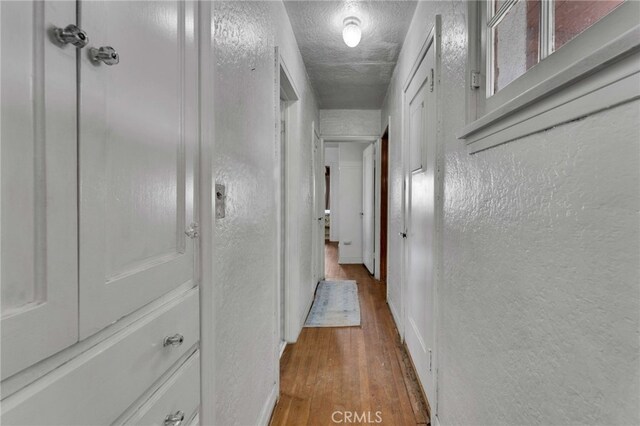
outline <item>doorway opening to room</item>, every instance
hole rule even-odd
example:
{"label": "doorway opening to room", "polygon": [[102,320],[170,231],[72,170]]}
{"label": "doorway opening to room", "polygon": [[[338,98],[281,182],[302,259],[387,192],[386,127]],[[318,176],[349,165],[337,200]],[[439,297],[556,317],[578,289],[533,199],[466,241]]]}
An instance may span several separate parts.
{"label": "doorway opening to room", "polygon": [[368,272],[377,278],[376,255],[378,249],[379,197],[379,172],[378,160],[379,142],[378,137],[357,138],[344,136],[325,140],[324,153],[324,198],[325,208],[324,212],[325,246],[325,275],[330,278],[328,257],[334,258],[336,265],[364,264]]}

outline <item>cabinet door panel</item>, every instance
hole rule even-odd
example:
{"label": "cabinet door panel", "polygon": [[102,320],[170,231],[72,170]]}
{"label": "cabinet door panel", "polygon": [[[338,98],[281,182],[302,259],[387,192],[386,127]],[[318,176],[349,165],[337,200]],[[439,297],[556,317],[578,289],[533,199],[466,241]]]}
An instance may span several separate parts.
{"label": "cabinet door panel", "polygon": [[77,225],[76,49],[72,46],[59,46],[51,40],[51,29],[75,23],[76,2],[66,1],[54,2],[23,1],[19,2],[0,2],[1,58],[1,272],[1,336],[2,380],[76,342],[78,338]]}
{"label": "cabinet door panel", "polygon": [[197,100],[194,85],[198,83],[195,72],[194,7],[193,2],[171,1],[110,2],[84,1],[80,10],[83,28],[91,35],[90,47],[112,46],[120,56],[120,63],[112,66],[91,61],[89,48],[81,56],[80,69],[80,336],[84,338],[178,286],[193,280],[194,262],[194,242],[185,235],[185,229],[193,220],[194,185],[193,176],[196,134]]}

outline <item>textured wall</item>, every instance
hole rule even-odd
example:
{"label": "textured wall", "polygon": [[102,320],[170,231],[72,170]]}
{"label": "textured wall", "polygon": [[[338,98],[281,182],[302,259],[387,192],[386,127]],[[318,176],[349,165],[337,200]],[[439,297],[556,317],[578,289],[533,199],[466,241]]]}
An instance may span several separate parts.
{"label": "textured wall", "polygon": [[320,110],[320,132],[322,137],[329,136],[376,136],[380,134],[380,110]]}
{"label": "textured wall", "polygon": [[402,182],[399,158],[400,150],[401,85],[437,13],[443,16],[442,82],[444,191],[442,256],[444,260],[438,286],[439,332],[439,391],[437,403],[441,425],[547,424],[640,424],[640,375],[639,371],[640,253],[639,102],[631,103],[472,155],[454,133],[465,124],[466,4],[462,1],[419,3],[383,107],[383,129],[390,114],[390,197],[389,301],[400,314],[400,246],[396,231],[402,227],[400,197]]}
{"label": "textured wall", "polygon": [[300,260],[294,267],[301,280],[310,275],[311,247],[310,235],[311,199],[311,121],[317,120],[317,109],[283,5],[279,2],[215,2],[215,159],[216,181],[227,184],[227,210],[225,219],[216,221],[215,236],[215,341],[218,349],[216,353],[216,424],[233,425],[257,424],[261,415],[269,414],[267,402],[274,389],[278,367],[274,357],[278,325],[275,314],[276,296],[276,177],[275,100],[274,48],[278,44],[302,97],[297,104],[291,137],[300,138],[299,148],[295,153],[295,169],[301,171],[293,190],[299,198],[295,214],[305,219],[290,218],[298,228]]}

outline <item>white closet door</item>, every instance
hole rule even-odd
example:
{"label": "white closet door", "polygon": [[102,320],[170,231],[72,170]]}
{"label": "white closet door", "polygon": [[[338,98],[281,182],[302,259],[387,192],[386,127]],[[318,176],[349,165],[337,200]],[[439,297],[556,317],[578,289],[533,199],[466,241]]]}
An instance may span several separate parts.
{"label": "white closet door", "polygon": [[63,47],[53,43],[50,38],[52,28],[75,23],[75,2],[4,1],[0,3],[1,55],[1,303],[1,375],[3,379],[76,342],[78,337],[76,159],[76,48],[70,45]]}
{"label": "white closet door", "polygon": [[[194,25],[194,3],[181,1],[81,1],[80,22],[91,41],[80,57],[80,337],[84,338],[179,286],[194,284],[194,241],[184,233],[194,220],[194,164],[197,135],[197,64]],[[119,63],[111,66],[91,61],[90,47],[112,46],[119,55]]]}
{"label": "white closet door", "polygon": [[423,388],[429,401],[435,401],[436,377],[436,369],[434,363],[434,354],[436,346],[435,317],[436,304],[435,297],[435,236],[436,232],[435,219],[435,186],[436,147],[435,143],[437,106],[435,92],[431,91],[431,79],[434,74],[431,70],[435,69],[435,48],[432,44],[417,71],[405,94],[408,137],[410,152],[408,176],[408,195],[405,208],[407,215],[407,247],[406,292],[404,297],[405,315],[405,341]]}

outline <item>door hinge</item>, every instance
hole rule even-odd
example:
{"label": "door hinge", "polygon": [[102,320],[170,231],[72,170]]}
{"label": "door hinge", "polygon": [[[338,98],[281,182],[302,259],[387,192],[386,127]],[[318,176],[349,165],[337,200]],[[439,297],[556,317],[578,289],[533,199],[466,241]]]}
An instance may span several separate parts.
{"label": "door hinge", "polygon": [[431,373],[432,369],[432,351],[433,350],[429,349],[429,370]]}
{"label": "door hinge", "polygon": [[472,71],[471,74],[471,89],[479,89],[481,86],[481,73],[478,71]]}
{"label": "door hinge", "polygon": [[193,222],[186,228],[185,233],[189,238],[194,239],[198,237],[199,237],[199,230],[198,232],[199,227],[198,223],[194,222]]}
{"label": "door hinge", "polygon": [[430,70],[431,79],[430,80],[430,92],[433,92],[434,90],[434,70],[432,67]]}

